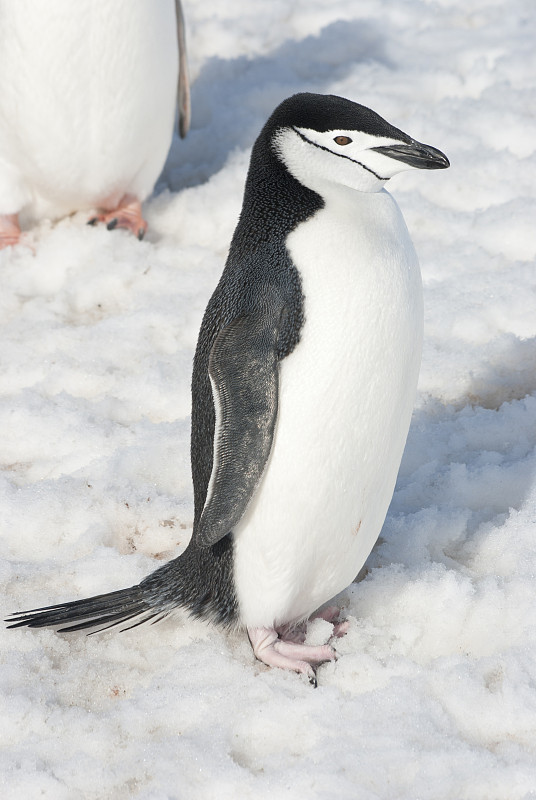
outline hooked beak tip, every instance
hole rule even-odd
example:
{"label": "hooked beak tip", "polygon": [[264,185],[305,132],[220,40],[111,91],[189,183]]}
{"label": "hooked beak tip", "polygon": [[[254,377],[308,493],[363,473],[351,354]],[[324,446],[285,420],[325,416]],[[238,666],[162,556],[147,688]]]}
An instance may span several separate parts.
{"label": "hooked beak tip", "polygon": [[400,143],[400,144],[376,147],[371,149],[384,155],[407,164],[410,166],[421,169],[444,169],[449,167],[450,163],[446,155],[436,148],[412,140],[409,144]]}

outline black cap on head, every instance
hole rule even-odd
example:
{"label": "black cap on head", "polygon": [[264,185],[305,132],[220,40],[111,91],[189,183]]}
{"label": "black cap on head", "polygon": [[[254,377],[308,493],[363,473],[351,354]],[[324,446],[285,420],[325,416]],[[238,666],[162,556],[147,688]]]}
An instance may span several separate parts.
{"label": "black cap on head", "polygon": [[334,95],[324,95],[312,93],[300,93],[292,96],[283,101],[275,110],[269,120],[268,125],[273,128],[284,126],[290,126],[313,129],[322,132],[339,129],[360,131],[367,134],[392,138],[408,144],[412,139],[403,132],[390,124],[375,112],[364,106],[347,99]]}

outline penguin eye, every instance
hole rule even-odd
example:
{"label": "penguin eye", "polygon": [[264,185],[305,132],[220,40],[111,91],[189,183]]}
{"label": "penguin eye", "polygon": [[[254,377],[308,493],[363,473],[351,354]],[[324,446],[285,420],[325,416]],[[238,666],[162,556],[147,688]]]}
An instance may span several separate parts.
{"label": "penguin eye", "polygon": [[339,145],[347,145],[351,143],[353,141],[350,137],[339,135],[341,136],[334,137],[334,141]]}

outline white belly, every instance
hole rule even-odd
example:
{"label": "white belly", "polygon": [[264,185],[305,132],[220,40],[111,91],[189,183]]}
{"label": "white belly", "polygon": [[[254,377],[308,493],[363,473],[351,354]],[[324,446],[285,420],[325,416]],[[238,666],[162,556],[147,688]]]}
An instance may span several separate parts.
{"label": "white belly", "polygon": [[423,314],[420,274],[417,259],[399,209],[389,193],[365,194],[339,189],[334,199],[287,238],[288,249],[302,276],[306,316],[299,345],[281,364],[279,413],[272,452],[263,478],[235,533],[235,579],[242,622],[249,626],[276,626],[307,616],[353,581],[379,535],[393,491],[411,417],[421,355]]}
{"label": "white belly", "polygon": [[143,200],[152,190],[170,146],[173,129],[178,63],[174,0],[23,0],[0,0],[0,74],[2,82],[0,101],[0,213],[14,213],[26,208],[32,216],[49,215],[58,216],[80,209],[113,205],[127,192]]}

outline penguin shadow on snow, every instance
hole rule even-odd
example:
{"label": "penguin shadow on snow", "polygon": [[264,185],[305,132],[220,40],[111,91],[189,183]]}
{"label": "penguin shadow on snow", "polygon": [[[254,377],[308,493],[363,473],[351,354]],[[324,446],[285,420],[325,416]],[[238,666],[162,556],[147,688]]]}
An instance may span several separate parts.
{"label": "penguin shadow on snow", "polygon": [[521,510],[532,491],[536,477],[533,396],[536,390],[536,337],[524,341],[509,333],[491,344],[488,356],[471,377],[466,393],[455,402],[446,402],[439,398],[431,398],[420,408],[414,410],[395,490],[382,531],[355,582],[360,581],[374,569],[398,563],[412,570],[427,569],[432,561],[455,571],[469,567],[481,541],[485,543],[490,528],[502,528],[513,512]]}
{"label": "penguin shadow on snow", "polygon": [[258,135],[264,121],[284,98],[299,91],[324,92],[335,80],[347,77],[349,70],[359,62],[377,62],[393,68],[384,51],[383,37],[376,25],[362,21],[348,22],[338,21],[327,26],[316,36],[311,35],[300,41],[288,40],[269,55],[253,58],[243,56],[230,60],[213,57],[204,66],[192,86],[192,121],[188,137],[181,141],[175,134],[165,166],[156,186],[155,193],[168,189],[174,192],[206,182],[211,176],[221,170],[232,151],[238,148],[249,149]]}
{"label": "penguin shadow on snow", "polygon": [[467,394],[467,398],[470,404],[496,410],[504,403],[519,400],[536,391],[536,337],[521,339],[513,334],[509,333],[490,343],[484,363],[472,374]]}

